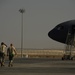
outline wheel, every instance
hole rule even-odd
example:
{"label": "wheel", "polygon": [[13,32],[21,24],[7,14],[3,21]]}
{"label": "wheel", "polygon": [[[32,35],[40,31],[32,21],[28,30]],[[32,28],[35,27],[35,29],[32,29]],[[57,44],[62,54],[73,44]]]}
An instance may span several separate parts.
{"label": "wheel", "polygon": [[62,60],[64,60],[64,57],[62,57]]}
{"label": "wheel", "polygon": [[73,60],[73,57],[71,57],[71,60]]}

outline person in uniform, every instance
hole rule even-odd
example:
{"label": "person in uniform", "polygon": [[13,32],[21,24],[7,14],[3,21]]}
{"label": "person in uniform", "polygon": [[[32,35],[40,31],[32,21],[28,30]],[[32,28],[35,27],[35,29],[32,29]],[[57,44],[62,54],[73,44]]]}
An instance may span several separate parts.
{"label": "person in uniform", "polygon": [[10,47],[8,47],[7,52],[7,56],[9,56],[9,66],[8,64],[9,67],[13,66],[13,61],[14,55],[18,54],[17,53],[15,48],[12,43],[11,45],[10,43]]}
{"label": "person in uniform", "polygon": [[4,65],[5,59],[5,53],[7,45],[3,42],[1,42],[0,51],[0,62],[1,66],[6,66]]}

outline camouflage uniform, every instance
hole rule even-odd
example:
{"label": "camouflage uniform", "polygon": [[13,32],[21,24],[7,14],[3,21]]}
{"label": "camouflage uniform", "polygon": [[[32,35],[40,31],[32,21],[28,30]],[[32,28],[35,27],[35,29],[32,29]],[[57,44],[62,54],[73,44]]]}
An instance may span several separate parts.
{"label": "camouflage uniform", "polygon": [[15,48],[11,43],[10,46],[7,50],[7,56],[9,56],[9,66],[8,64],[9,67],[14,65],[12,63],[13,61],[14,55],[18,54],[16,53],[16,49]]}
{"label": "camouflage uniform", "polygon": [[1,66],[4,66],[5,56],[5,52],[7,45],[5,45],[2,41],[0,48],[0,60]]}

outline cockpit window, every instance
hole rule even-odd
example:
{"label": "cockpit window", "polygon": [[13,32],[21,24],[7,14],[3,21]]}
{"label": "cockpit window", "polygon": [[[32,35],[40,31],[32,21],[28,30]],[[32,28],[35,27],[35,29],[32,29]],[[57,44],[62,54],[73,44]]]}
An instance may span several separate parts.
{"label": "cockpit window", "polygon": [[61,30],[65,27],[61,26],[57,26],[57,28],[56,26],[57,30]]}

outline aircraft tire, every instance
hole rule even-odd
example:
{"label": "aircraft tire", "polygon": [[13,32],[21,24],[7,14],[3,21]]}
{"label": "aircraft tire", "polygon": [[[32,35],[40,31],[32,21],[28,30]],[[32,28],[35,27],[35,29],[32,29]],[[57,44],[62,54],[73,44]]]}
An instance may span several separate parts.
{"label": "aircraft tire", "polygon": [[63,60],[64,60],[63,56],[62,59]]}
{"label": "aircraft tire", "polygon": [[71,57],[71,60],[73,60],[73,57]]}

